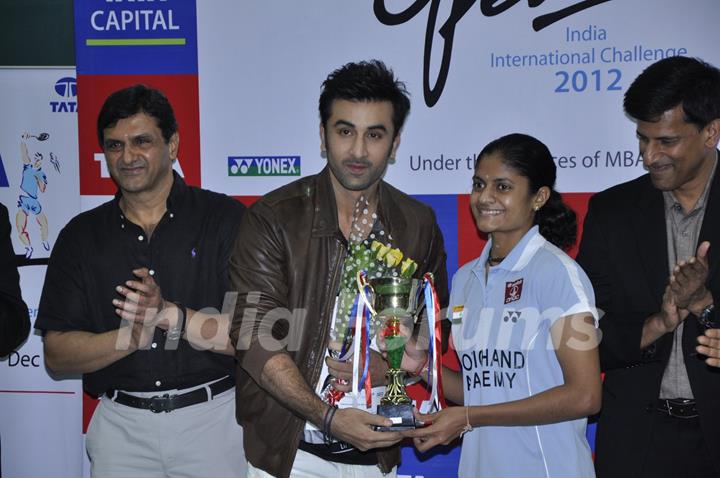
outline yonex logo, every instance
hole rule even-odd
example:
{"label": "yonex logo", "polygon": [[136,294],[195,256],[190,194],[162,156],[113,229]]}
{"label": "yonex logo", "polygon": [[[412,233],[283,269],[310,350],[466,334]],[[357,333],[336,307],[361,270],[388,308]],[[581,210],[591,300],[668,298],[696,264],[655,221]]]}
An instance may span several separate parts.
{"label": "yonex logo", "polygon": [[510,321],[513,323],[517,323],[518,321],[521,317],[521,311],[519,310],[507,310],[503,311],[505,312],[503,316],[503,321],[506,322]]}
{"label": "yonex logo", "polygon": [[239,156],[230,156],[228,159],[228,176],[301,176],[301,156],[267,156],[261,157]]}
{"label": "yonex logo", "polygon": [[73,98],[77,96],[77,88],[76,79],[72,77],[64,77],[55,82],[54,88],[57,94],[65,98]]}

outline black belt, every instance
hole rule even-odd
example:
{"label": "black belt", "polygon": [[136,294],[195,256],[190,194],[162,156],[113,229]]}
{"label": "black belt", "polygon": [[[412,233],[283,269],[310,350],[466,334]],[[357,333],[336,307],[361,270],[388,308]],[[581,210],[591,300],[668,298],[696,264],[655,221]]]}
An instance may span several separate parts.
{"label": "black belt", "polygon": [[226,377],[207,386],[185,393],[172,395],[168,394],[158,395],[150,397],[140,397],[125,393],[121,391],[115,392],[109,391],[105,394],[114,401],[120,404],[136,408],[149,410],[155,413],[168,412],[181,408],[205,402],[211,400],[217,395],[231,389],[235,384],[234,378],[230,376]]}
{"label": "black belt", "polygon": [[680,418],[684,419],[695,418],[699,416],[697,411],[695,399],[679,399],[658,399],[657,408],[658,412],[676,418]]}
{"label": "black belt", "polygon": [[329,444],[316,444],[305,442],[302,438],[299,444],[299,449],[330,462],[352,465],[378,465],[378,460],[377,453],[373,450],[363,452],[346,443],[337,441]]}

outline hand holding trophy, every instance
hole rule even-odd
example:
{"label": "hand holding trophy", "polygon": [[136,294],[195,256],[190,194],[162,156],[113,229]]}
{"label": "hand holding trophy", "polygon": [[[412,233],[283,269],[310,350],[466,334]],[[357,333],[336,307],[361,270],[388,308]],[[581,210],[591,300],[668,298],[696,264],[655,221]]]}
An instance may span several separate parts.
{"label": "hand holding trophy", "polygon": [[[321,396],[326,403],[335,406],[342,400],[347,403],[351,397],[354,406],[369,409],[376,405],[377,414],[390,419],[392,426],[378,427],[378,431],[398,431],[412,429],[423,424],[415,423],[412,401],[406,392],[404,382],[405,372],[401,367],[407,341],[412,338],[420,308],[419,300],[424,290],[424,305],[428,308],[430,348],[428,352],[428,362],[435,365],[426,382],[432,386],[434,403],[438,404],[439,358],[438,354],[440,337],[438,321],[439,311],[431,273],[421,279],[413,278],[418,266],[411,258],[407,258],[398,248],[393,248],[391,235],[384,232],[371,207],[361,199],[356,207],[349,237],[348,255],[345,261],[328,349],[331,359],[348,362],[346,368],[352,367],[352,374],[343,374],[343,378],[352,377],[349,381],[331,377],[325,382]],[[374,385],[368,366],[373,337],[377,337],[377,343],[383,351],[388,366],[385,391],[372,392]]]}
{"label": "hand holding trophy", "polygon": [[408,277],[382,277],[369,280],[366,288],[370,293],[360,292],[375,321],[379,322],[378,343],[385,352],[389,365],[386,392],[377,408],[377,414],[390,419],[394,425],[387,427],[377,427],[378,431],[400,431],[413,429],[424,425],[414,419],[412,401],[407,394],[404,380],[405,372],[401,367],[407,343],[413,335],[416,327],[417,319],[422,308],[419,299],[424,290],[424,304],[427,310],[427,318],[429,345],[427,357],[428,369],[427,383],[431,386],[430,403],[439,410],[442,405],[442,392],[440,382],[440,337],[439,308],[431,274],[426,274],[421,282]]}

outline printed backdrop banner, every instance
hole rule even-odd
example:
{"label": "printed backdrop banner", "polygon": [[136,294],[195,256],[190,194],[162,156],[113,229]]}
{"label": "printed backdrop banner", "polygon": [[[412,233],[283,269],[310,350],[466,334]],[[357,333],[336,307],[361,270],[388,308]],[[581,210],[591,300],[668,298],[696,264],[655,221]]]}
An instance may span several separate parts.
{"label": "printed backdrop banner", "polygon": [[[48,220],[47,247],[51,248],[59,230],[73,215],[107,200],[115,190],[104,169],[94,130],[95,115],[107,92],[141,81],[165,90],[179,113],[181,140],[179,170],[191,183],[232,195],[248,204],[264,193],[322,168],[317,105],[321,84],[329,72],[347,62],[377,58],[387,63],[411,91],[412,106],[395,164],[390,166],[385,179],[435,208],[446,241],[449,273],[479,254],[482,243],[469,213],[468,198],[475,155],[488,141],[514,131],[535,135],[550,147],[558,166],[558,188],[582,219],[591,193],[643,174],[632,123],[622,114],[622,97],[631,81],[651,62],[676,54],[696,56],[720,66],[715,33],[720,16],[717,0],[633,0],[564,0],[527,2],[482,0],[288,1],[78,0],[74,2],[79,95],[75,101],[75,72],[59,70],[0,71],[3,127],[0,131],[0,196],[16,222],[18,196],[36,194],[26,205],[39,201]],[[6,476],[54,476],[76,478],[83,467],[82,424],[91,417],[95,402],[88,400],[83,408],[78,380],[52,381],[44,371],[40,339],[35,335],[12,357],[0,363],[0,433],[3,439],[3,465]],[[33,314],[36,310],[48,251],[44,245],[43,219],[32,215],[25,226],[32,253],[14,229],[15,251],[23,258],[22,291]],[[400,477],[454,476],[460,448],[453,446],[422,456],[405,446]],[[24,173],[20,142],[27,144],[29,165]],[[41,173],[34,153],[42,153]],[[36,460],[39,448],[46,459]],[[79,110],[80,136],[75,122]]]}
{"label": "printed backdrop banner", "polygon": [[[79,210],[76,83],[74,69],[0,69],[0,103],[2,107],[0,134],[0,201],[8,208],[12,225],[12,238],[14,249],[20,260],[21,286],[24,300],[29,307],[32,324],[36,316],[48,257],[60,230]],[[41,337],[32,333],[28,340],[6,358],[0,360],[0,438],[2,442],[2,471],[6,477],[62,476],[77,477],[82,471],[81,401],[81,385],[78,379],[68,378],[60,380],[49,376],[44,366]]]}
{"label": "printed backdrop banner", "polygon": [[[558,167],[557,187],[583,220],[590,194],[643,174],[632,123],[622,113],[622,96],[633,79],[649,64],[671,55],[698,56],[718,66],[720,57],[712,41],[720,13],[716,0],[694,0],[680,4],[673,0],[638,0],[631,2],[592,0],[563,0],[548,2],[445,0],[338,2],[331,0],[242,2],[218,0],[198,3],[198,68],[200,92],[201,168],[203,186],[237,196],[263,194],[301,176],[318,172],[326,163],[320,156],[318,101],[321,83],[331,71],[347,62],[377,58],[384,61],[405,82],[412,96],[412,106],[397,157],[385,176],[389,182],[435,207],[446,240],[449,273],[478,254],[483,243],[469,214],[468,199],[475,156],[488,141],[513,131],[537,136],[551,148]],[[422,456],[405,447],[400,476],[453,476],[457,469],[457,447]],[[587,434],[593,444],[595,429],[591,425]]]}
{"label": "printed backdrop banner", "polygon": [[633,79],[652,62],[674,54],[694,55],[719,65],[720,55],[710,38],[714,38],[720,14],[717,0],[695,0],[679,3],[674,0],[520,2],[423,0],[344,2],[318,0],[311,2],[218,0],[198,3],[198,44],[200,88],[202,174],[204,187],[236,194],[260,195],[299,176],[316,172],[325,164],[320,154],[317,103],[321,84],[329,72],[349,61],[379,58],[391,67],[412,93],[412,110],[403,133],[396,163],[388,169],[387,180],[410,194],[469,194],[474,156],[489,141],[510,132],[524,132],[538,137],[551,148],[559,168],[558,190],[565,192],[594,192],[642,174],[632,125],[622,113],[622,96]]}
{"label": "printed backdrop banner", "polygon": [[197,70],[195,1],[191,0],[128,0],[75,0],[74,5],[77,70],[79,75],[92,74],[122,75],[135,74],[195,74]]}

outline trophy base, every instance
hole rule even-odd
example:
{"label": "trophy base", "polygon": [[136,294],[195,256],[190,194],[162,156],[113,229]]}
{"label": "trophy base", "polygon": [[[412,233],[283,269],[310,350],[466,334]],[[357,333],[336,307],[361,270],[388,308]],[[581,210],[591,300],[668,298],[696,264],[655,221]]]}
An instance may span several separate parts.
{"label": "trophy base", "polygon": [[377,406],[377,415],[378,415],[388,418],[393,421],[393,426],[376,426],[375,431],[400,431],[411,430],[417,428],[419,424],[417,424],[413,413],[413,408],[412,404],[381,404]]}

